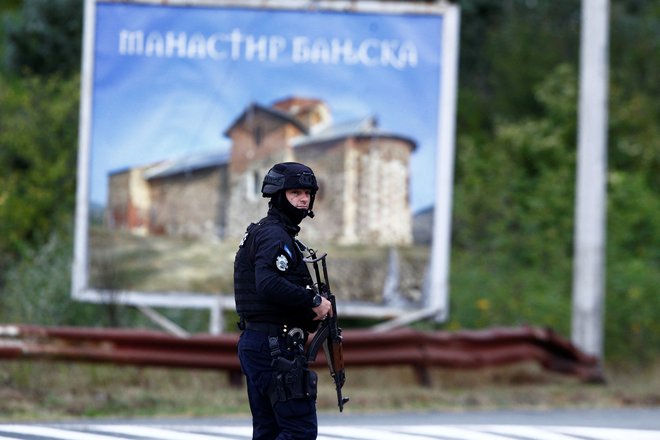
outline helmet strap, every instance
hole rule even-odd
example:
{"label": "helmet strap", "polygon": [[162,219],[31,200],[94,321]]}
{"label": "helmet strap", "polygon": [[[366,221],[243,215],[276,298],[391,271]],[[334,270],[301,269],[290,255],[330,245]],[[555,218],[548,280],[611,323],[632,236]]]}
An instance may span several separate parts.
{"label": "helmet strap", "polygon": [[314,218],[315,215],[312,209],[314,204],[316,194],[314,193],[312,193],[310,199],[309,208],[308,206],[307,212],[308,210],[307,216],[311,218]]}

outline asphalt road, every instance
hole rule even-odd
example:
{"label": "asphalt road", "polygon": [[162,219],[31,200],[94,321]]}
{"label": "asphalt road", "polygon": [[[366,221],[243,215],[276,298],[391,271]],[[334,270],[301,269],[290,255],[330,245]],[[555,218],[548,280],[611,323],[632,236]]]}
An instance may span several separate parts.
{"label": "asphalt road", "polygon": [[[349,414],[320,414],[319,440],[660,440],[660,408],[647,409],[567,410],[440,413],[399,413],[371,415]],[[0,423],[0,440],[222,440],[245,440],[251,438],[250,420],[246,418],[216,418],[218,419],[108,420],[25,423]]]}

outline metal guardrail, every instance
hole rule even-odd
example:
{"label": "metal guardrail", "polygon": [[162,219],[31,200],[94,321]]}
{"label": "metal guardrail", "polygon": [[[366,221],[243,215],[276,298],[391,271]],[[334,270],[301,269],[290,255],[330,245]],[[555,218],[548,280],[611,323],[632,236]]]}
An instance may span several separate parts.
{"label": "metal guardrail", "polygon": [[[550,329],[527,327],[514,328],[498,328],[476,331],[430,332],[401,329],[384,332],[375,332],[371,330],[344,330],[344,360],[347,367],[370,367],[404,365],[413,366],[422,385],[430,383],[429,368],[434,367],[459,368],[483,368],[525,362],[536,362],[547,370],[575,376],[585,381],[602,382],[604,378],[598,359],[580,352],[576,347]],[[40,359],[79,362],[95,362],[125,365],[215,369],[228,371],[235,382],[241,378],[236,348],[239,336],[235,333],[216,335],[199,334],[186,337],[173,336],[163,332],[147,330],[67,327],[46,327],[30,325],[0,325],[0,359]],[[324,354],[320,351],[316,364],[325,364]]]}

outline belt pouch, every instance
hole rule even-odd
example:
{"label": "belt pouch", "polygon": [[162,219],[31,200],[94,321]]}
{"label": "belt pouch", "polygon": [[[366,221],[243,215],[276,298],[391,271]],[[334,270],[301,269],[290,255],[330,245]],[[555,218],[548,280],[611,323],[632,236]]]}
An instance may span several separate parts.
{"label": "belt pouch", "polygon": [[293,361],[289,360],[283,357],[279,357],[273,360],[272,365],[276,370],[273,374],[270,390],[270,400],[273,405],[277,402],[284,402],[293,399],[307,398],[315,400],[317,395],[317,374],[307,368],[307,363],[304,356],[297,356]]}

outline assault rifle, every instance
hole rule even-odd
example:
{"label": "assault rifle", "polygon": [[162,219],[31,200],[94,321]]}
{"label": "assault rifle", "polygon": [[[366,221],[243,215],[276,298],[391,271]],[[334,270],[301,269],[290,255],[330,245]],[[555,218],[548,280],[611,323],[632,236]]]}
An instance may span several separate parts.
{"label": "assault rifle", "polygon": [[[321,295],[329,300],[332,306],[332,316],[327,316],[321,323],[310,343],[307,354],[307,359],[309,363],[314,362],[321,346],[323,347],[328,364],[331,376],[334,380],[337,396],[339,411],[343,411],[344,404],[348,402],[349,398],[342,396],[342,388],[345,382],[345,372],[343,356],[341,330],[338,326],[337,321],[337,312],[335,296],[331,292],[328,279],[326,260],[327,254],[324,254],[318,257],[313,249],[308,249],[310,257],[303,260],[313,265],[316,278],[316,284],[312,287]],[[319,267],[319,261],[321,264],[322,272]]]}

